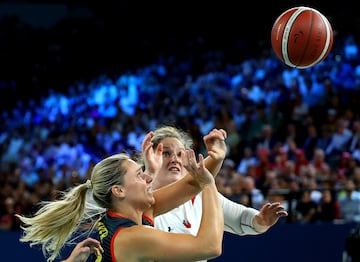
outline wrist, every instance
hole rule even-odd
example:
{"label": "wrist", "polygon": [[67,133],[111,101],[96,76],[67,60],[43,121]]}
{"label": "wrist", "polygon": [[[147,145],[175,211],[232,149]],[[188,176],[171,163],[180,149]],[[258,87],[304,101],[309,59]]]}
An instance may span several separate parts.
{"label": "wrist", "polygon": [[263,233],[267,231],[270,227],[271,226],[265,225],[264,225],[258,220],[262,220],[257,216],[259,215],[255,215],[253,221],[253,226],[256,232],[257,231],[259,233]]}
{"label": "wrist", "polygon": [[211,190],[215,188],[217,190],[216,186],[215,181],[211,181],[210,183],[210,181],[207,183],[203,183],[199,184],[200,187],[202,191],[207,190],[207,189]]}

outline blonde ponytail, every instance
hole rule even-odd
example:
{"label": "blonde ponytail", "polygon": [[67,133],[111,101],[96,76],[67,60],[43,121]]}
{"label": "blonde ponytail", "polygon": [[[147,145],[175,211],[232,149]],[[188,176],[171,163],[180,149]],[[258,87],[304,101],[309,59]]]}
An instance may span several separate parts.
{"label": "blonde ponytail", "polygon": [[[62,247],[69,239],[75,231],[79,230],[81,225],[85,222],[85,208],[88,188],[88,184],[84,183],[73,188],[66,192],[62,192],[60,199],[52,202],[44,201],[40,202],[40,208],[33,217],[27,217],[17,214],[16,216],[21,220],[24,233],[19,240],[22,242],[30,242],[30,246],[41,245],[44,256],[48,257],[47,261],[50,262],[54,260],[59,254]],[[89,215],[88,217],[86,222],[88,222]]]}
{"label": "blonde ponytail", "polygon": [[[41,245],[44,255],[49,262],[56,259],[65,243],[69,243],[81,236],[87,233],[89,236],[96,227],[96,224],[101,218],[105,214],[106,210],[112,208],[112,196],[111,187],[114,185],[121,185],[123,182],[123,177],[127,170],[122,165],[125,160],[129,159],[129,155],[121,153],[110,156],[104,159],[95,165],[92,171],[91,179],[82,184],[62,193],[59,199],[53,202],[43,201],[40,208],[33,217],[26,217],[18,214],[16,215],[21,221],[24,234],[20,239],[21,242],[30,242],[30,246]],[[87,194],[92,191],[92,194]],[[74,233],[77,233],[76,237]]]}

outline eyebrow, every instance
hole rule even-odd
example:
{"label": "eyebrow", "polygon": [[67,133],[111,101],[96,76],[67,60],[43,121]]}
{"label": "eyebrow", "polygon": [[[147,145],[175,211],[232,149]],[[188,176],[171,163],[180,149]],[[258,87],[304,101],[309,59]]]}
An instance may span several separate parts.
{"label": "eyebrow", "polygon": [[[171,147],[171,149],[175,147],[173,146],[169,146],[163,145],[163,148],[170,149]],[[181,150],[185,150],[185,147],[176,147]]]}

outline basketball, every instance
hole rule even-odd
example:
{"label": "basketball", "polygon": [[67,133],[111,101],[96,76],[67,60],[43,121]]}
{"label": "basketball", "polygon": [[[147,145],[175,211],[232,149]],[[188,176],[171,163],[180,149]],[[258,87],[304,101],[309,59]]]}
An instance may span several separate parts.
{"label": "basketball", "polygon": [[281,14],[274,22],[271,33],[271,42],[272,48],[277,57],[288,66],[290,67],[302,69],[311,67],[316,65],[323,61],[327,57],[331,50],[333,43],[333,31],[331,25],[326,17],[316,9],[308,7],[300,6],[289,9]]}

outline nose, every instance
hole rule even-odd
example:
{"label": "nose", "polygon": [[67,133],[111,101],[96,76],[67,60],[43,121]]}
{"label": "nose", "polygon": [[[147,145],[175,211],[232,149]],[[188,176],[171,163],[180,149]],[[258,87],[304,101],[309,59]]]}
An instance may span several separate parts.
{"label": "nose", "polygon": [[170,162],[179,162],[179,158],[177,154],[173,153],[171,156],[170,160],[172,161]]}
{"label": "nose", "polygon": [[152,181],[153,180],[151,176],[144,172],[143,171],[142,176],[143,180],[148,184],[150,184]]}

